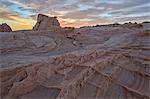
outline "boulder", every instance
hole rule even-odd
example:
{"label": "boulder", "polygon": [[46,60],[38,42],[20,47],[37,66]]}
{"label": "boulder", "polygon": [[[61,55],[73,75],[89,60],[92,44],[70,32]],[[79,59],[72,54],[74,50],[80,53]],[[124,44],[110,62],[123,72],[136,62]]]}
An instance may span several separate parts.
{"label": "boulder", "polygon": [[5,23],[1,24],[0,25],[0,32],[11,32],[12,30],[10,26]]}
{"label": "boulder", "polygon": [[33,30],[51,30],[49,29],[60,27],[60,23],[58,22],[57,17],[51,17],[41,14],[39,14],[37,20],[37,22],[33,28]]}

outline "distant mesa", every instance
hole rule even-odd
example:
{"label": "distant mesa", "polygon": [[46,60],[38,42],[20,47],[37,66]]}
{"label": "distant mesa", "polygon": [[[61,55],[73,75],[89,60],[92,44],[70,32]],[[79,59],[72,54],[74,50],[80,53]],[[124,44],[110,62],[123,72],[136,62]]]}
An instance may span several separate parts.
{"label": "distant mesa", "polygon": [[58,21],[56,16],[52,17],[47,16],[42,14],[38,14],[37,22],[33,28],[33,30],[48,30],[52,28],[53,28],[57,27],[55,28],[59,27],[60,29],[60,25],[59,21]]}
{"label": "distant mesa", "polygon": [[7,24],[6,23],[2,23],[1,25],[0,23],[0,32],[11,32],[12,31],[11,27]]}

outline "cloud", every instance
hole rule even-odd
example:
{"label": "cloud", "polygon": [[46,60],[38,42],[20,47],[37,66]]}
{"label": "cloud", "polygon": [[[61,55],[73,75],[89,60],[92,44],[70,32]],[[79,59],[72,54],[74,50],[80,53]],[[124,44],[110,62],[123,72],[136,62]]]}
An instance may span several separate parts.
{"label": "cloud", "polygon": [[[32,18],[24,16],[24,14],[22,14],[22,12],[20,14],[21,9],[23,11],[26,11],[27,10],[28,12],[28,7],[23,6],[25,7],[19,6],[22,5],[22,4],[17,3],[18,4],[20,5],[17,5],[18,8],[20,11],[16,11],[13,9],[9,9],[13,6],[16,6],[16,3],[16,2],[14,3],[10,2],[6,2],[6,0],[4,1],[5,0],[1,0],[0,3],[0,23],[6,23],[10,25],[13,29],[14,30],[23,29],[27,29],[32,28],[32,27],[35,22],[36,21],[32,20]],[[29,9],[31,9],[30,7]]]}
{"label": "cloud", "polygon": [[149,0],[0,0],[0,18],[4,20],[8,20],[11,21],[11,24],[16,23],[23,23],[29,20],[33,22],[29,24],[31,25],[30,26],[34,24],[36,17],[38,13],[42,13],[51,16],[57,16],[60,21],[62,26],[78,26],[100,24],[111,23],[115,21],[116,22],[131,21],[146,20],[150,20],[150,4]]}

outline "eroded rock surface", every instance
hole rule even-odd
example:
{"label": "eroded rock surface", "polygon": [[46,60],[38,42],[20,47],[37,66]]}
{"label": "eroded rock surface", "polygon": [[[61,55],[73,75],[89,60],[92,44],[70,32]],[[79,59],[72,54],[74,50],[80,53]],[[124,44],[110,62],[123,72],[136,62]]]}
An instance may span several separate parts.
{"label": "eroded rock surface", "polygon": [[5,23],[1,24],[0,25],[0,32],[11,32],[12,30],[10,26]]}
{"label": "eroded rock surface", "polygon": [[60,29],[60,24],[57,19],[57,17],[49,17],[45,15],[41,14],[39,14],[37,20],[37,22],[33,28],[33,30],[48,30],[59,27]]}
{"label": "eroded rock surface", "polygon": [[150,99],[150,60],[149,56],[150,44],[149,37],[150,39],[150,31],[147,30],[150,25],[146,24],[141,28],[136,28],[124,27],[120,26],[113,27],[109,26],[99,27],[90,27],[78,29],[64,29],[48,31],[40,31],[12,32],[0,33],[0,36],[3,38],[0,44],[1,48],[1,62],[0,78],[1,95],[2,99],[102,99],[100,98],[109,99]]}

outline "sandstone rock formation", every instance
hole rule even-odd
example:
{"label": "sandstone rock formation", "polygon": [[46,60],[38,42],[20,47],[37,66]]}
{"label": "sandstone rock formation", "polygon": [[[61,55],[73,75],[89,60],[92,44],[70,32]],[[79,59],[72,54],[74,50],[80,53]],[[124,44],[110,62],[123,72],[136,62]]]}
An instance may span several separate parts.
{"label": "sandstone rock formation", "polygon": [[150,39],[150,29],[149,31],[150,24],[143,25],[140,29],[136,29],[123,27],[119,25],[115,27],[108,26],[98,27],[88,27],[79,29],[75,29],[75,31],[66,29],[61,29],[58,31],[34,31],[18,32],[0,33],[1,38],[3,38],[0,44],[1,50],[0,56],[2,57],[0,61],[1,65],[0,74],[0,81],[1,95],[2,99],[100,99],[110,99],[150,99],[150,66],[150,60],[149,56],[150,44],[149,37]]}
{"label": "sandstone rock formation", "polygon": [[49,17],[45,15],[41,14],[39,14],[37,20],[37,22],[33,28],[33,30],[49,30],[55,28],[60,27],[60,23],[58,22],[57,17]]}
{"label": "sandstone rock formation", "polygon": [[0,25],[0,32],[11,32],[12,30],[10,26],[5,23],[1,24]]}

